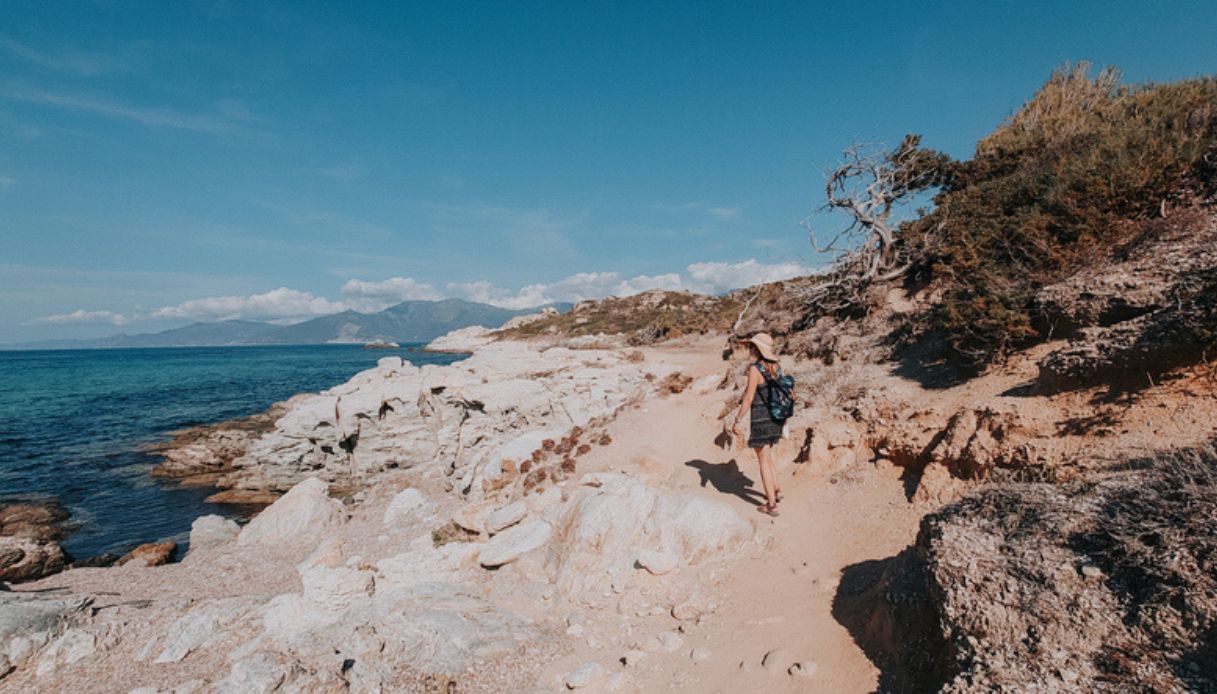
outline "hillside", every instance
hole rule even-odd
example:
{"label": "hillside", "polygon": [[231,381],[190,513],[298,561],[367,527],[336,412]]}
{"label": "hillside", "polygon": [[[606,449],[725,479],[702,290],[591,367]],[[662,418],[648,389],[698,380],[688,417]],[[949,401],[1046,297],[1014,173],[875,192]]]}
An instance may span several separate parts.
{"label": "hillside", "polygon": [[[379,341],[406,343],[427,342],[451,331],[474,325],[497,328],[513,317],[533,313],[542,307],[525,310],[509,310],[489,305],[455,299],[439,301],[406,301],[375,313],[365,314],[350,310],[285,326],[252,321],[232,320],[210,323],[201,322],[160,332],[130,335],[124,334],[93,340],[60,340],[12,345],[0,345],[0,349],[71,349],[292,344],[361,343]],[[556,306],[564,311],[570,305],[563,304]]]}

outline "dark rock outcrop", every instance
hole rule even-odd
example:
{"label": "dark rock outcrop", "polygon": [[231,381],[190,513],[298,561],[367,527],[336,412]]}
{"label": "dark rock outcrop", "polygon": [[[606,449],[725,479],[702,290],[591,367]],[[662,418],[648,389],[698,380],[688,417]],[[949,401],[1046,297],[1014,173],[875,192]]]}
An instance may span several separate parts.
{"label": "dark rock outcrop", "polygon": [[925,518],[916,547],[926,579],[924,599],[936,615],[956,672],[943,691],[1213,691],[1217,686],[1217,542],[1211,530],[1217,520],[1217,453],[1211,448],[1131,463],[1133,469],[1096,482],[1061,487],[1043,484],[993,486]]}
{"label": "dark rock outcrop", "polygon": [[1068,344],[1041,360],[1039,382],[1050,391],[1086,386],[1099,381],[1131,381],[1146,384],[1157,374],[1195,362],[1217,345],[1217,220],[1210,214],[1195,210],[1181,212],[1168,231],[1154,230],[1151,240],[1133,244],[1123,259],[1097,265],[1040,291],[1036,301],[1050,333],[1071,338]]}
{"label": "dark rock outcrop", "polygon": [[58,542],[68,531],[65,523],[69,515],[57,502],[16,502],[0,505],[0,581],[16,582],[36,579],[62,571],[70,560]]}

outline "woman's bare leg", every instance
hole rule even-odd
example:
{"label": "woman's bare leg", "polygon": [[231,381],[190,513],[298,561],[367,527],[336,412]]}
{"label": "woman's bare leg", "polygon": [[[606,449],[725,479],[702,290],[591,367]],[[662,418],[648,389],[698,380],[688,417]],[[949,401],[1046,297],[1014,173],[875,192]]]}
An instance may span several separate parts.
{"label": "woman's bare leg", "polygon": [[761,479],[768,505],[772,508],[776,506],[776,478],[770,457],[769,445],[755,449],[758,459]]}

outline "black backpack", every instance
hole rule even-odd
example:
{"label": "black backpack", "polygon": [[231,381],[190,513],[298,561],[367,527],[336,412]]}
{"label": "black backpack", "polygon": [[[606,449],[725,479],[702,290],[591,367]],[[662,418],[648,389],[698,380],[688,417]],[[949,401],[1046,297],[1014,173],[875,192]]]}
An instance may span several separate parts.
{"label": "black backpack", "polygon": [[768,386],[768,396],[766,400],[766,405],[771,417],[778,422],[783,422],[793,415],[794,406],[793,391],[795,383],[794,378],[781,372],[779,365],[777,378],[771,377],[762,364],[758,360],[757,367]]}

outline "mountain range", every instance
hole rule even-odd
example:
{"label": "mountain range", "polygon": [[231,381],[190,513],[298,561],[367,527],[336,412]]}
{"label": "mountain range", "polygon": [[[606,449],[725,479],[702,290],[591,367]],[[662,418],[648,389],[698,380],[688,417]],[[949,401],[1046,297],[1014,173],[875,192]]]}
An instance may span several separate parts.
{"label": "mountain range", "polygon": [[[517,311],[458,299],[446,299],[438,301],[406,301],[375,313],[361,313],[349,310],[286,326],[254,321],[232,320],[213,323],[200,322],[156,333],[120,334],[104,338],[83,340],[53,340],[0,346],[0,349],[65,349],[293,344],[358,343],[385,341],[403,343],[426,342],[456,329],[476,325],[497,328],[513,317],[538,312],[541,307]],[[569,310],[570,306],[564,304],[553,306],[561,311]]]}

